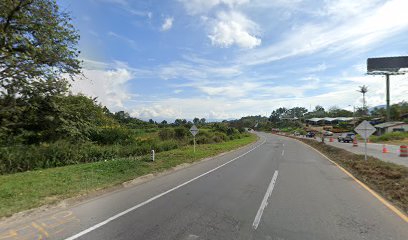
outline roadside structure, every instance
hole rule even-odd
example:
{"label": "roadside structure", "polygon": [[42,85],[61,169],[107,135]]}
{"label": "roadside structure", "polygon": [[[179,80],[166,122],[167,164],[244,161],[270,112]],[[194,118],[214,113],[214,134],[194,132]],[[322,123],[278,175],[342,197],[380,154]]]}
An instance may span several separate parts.
{"label": "roadside structure", "polygon": [[408,132],[408,123],[400,122],[387,122],[379,124],[378,124],[374,126],[376,129],[376,131],[375,135],[380,136],[386,133],[395,132]]}

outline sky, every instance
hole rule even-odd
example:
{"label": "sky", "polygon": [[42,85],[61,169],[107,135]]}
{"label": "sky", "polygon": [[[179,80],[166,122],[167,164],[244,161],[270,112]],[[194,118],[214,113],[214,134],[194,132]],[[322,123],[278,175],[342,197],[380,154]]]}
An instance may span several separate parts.
{"label": "sky", "polygon": [[[304,107],[312,110],[317,104],[327,108],[334,106],[351,110],[362,105],[362,95],[357,91],[359,86],[368,85],[367,104],[372,107],[385,104],[385,77],[366,75],[366,61],[368,57],[400,56],[408,54],[408,0],[189,0],[58,0],[61,9],[70,13],[73,18],[73,23],[81,35],[79,45],[85,78],[79,77],[72,83],[71,92],[82,93],[94,97],[113,112],[123,110],[140,119],[171,120],[178,118],[191,119],[195,117],[217,120],[238,118],[249,115],[269,115],[272,110],[281,107]],[[408,75],[391,77],[391,104],[408,100]]]}

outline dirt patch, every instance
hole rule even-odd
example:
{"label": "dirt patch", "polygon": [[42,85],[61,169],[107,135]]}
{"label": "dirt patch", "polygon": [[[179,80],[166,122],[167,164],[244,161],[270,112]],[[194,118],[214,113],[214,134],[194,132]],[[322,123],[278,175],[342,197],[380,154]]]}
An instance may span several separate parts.
{"label": "dirt patch", "polygon": [[382,161],[376,158],[369,156],[367,161],[364,160],[364,155],[355,154],[342,149],[309,139],[301,139],[295,138],[313,147],[350,172],[358,179],[363,182],[386,199],[408,214],[408,168],[397,164]]}

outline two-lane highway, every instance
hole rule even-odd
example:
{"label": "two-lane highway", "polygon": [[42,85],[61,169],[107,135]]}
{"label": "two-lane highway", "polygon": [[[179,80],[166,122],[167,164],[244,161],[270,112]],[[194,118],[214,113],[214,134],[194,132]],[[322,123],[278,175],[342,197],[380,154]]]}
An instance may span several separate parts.
{"label": "two-lane highway", "polygon": [[105,195],[68,209],[75,215],[78,221],[57,234],[47,237],[57,239],[183,239],[335,239],[408,239],[408,224],[346,174],[314,150],[295,140],[264,133],[257,133],[261,138],[256,144],[170,174],[156,178],[146,183]]}

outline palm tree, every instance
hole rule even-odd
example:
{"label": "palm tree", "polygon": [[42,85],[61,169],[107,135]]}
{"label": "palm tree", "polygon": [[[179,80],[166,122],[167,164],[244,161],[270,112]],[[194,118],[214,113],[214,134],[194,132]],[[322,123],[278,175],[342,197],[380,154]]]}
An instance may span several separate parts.
{"label": "palm tree", "polygon": [[359,90],[356,90],[359,92],[363,94],[363,108],[365,112],[366,106],[365,95],[368,91],[368,86],[362,85],[364,86],[359,86]]}

